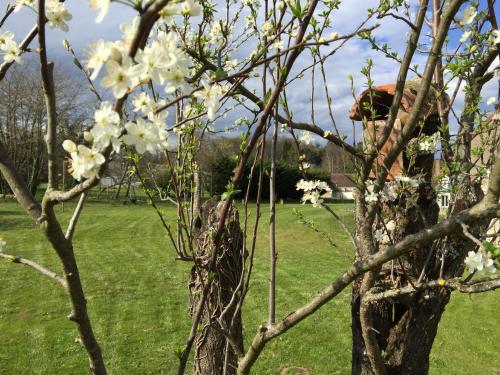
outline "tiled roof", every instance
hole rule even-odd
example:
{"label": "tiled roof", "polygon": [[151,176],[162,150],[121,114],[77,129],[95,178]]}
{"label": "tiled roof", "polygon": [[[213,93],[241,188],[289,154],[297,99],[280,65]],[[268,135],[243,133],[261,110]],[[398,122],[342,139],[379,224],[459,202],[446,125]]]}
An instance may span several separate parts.
{"label": "tiled roof", "polygon": [[356,185],[354,181],[350,175],[341,173],[332,173],[330,177],[331,182],[340,188],[345,187],[355,187]]}

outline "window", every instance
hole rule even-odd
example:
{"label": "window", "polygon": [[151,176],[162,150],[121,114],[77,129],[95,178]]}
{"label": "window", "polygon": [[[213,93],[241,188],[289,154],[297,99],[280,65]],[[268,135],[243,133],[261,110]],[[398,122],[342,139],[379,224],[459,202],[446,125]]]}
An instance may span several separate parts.
{"label": "window", "polygon": [[449,196],[446,194],[442,194],[441,197],[441,207],[448,207],[449,203]]}

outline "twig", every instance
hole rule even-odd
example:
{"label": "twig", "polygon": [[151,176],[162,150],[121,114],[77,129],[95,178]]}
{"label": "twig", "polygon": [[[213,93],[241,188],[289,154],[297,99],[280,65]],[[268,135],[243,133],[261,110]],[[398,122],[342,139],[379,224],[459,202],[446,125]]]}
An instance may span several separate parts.
{"label": "twig", "polygon": [[80,196],[79,200],[68,225],[65,237],[68,241],[72,241],[73,235],[76,228],[76,225],[80,216],[87,193],[85,192],[80,195]]}
{"label": "twig", "polygon": [[494,290],[500,288],[500,277],[480,280],[470,283],[464,281],[459,278],[455,278],[447,280],[443,279],[434,280],[423,283],[420,283],[414,286],[410,285],[400,288],[387,290],[382,292],[367,292],[363,301],[370,304],[383,299],[397,298],[401,296],[410,294],[428,289],[439,288],[444,288],[444,287],[464,293],[480,293]]}
{"label": "twig", "polygon": [[500,216],[500,205],[496,203],[487,203],[494,200],[498,201],[500,190],[500,159],[496,163],[499,173],[491,175],[496,188],[491,190],[491,198],[486,198],[479,203],[455,216],[414,234],[408,236],[398,243],[368,257],[362,261],[358,261],[338,278],[307,303],[289,314],[284,318],[272,325],[262,326],[254,337],[244,358],[240,360],[238,372],[242,374],[247,374],[249,370],[258,357],[265,346],[268,342],[281,335],[312,314],[337,295],[362,274],[382,264],[403,254],[412,248],[417,248],[422,245],[428,244],[437,239],[458,231],[460,227],[460,222],[469,223],[475,223],[480,220]]}
{"label": "twig", "polygon": [[403,17],[393,13],[389,12],[382,14],[376,17],[379,19],[381,19],[387,16],[389,16],[402,21],[404,22],[413,29],[413,30],[418,31],[418,26],[417,26],[407,19]]}
{"label": "twig", "polygon": [[66,287],[66,283],[63,277],[60,276],[56,273],[37,263],[28,259],[13,255],[6,254],[4,253],[0,253],[0,257],[10,262],[18,264],[22,264],[30,267],[50,278],[54,279],[64,287]]}
{"label": "twig", "polygon": [[45,19],[45,1],[43,0],[38,3],[38,37],[39,45],[40,67],[43,88],[45,100],[45,104],[47,111],[47,131],[46,135],[48,171],[48,190],[57,189],[57,163],[56,159],[57,123],[56,100],[56,95],[54,86],[53,73],[54,66],[53,63],[48,64],[47,57],[45,30],[46,17]]}

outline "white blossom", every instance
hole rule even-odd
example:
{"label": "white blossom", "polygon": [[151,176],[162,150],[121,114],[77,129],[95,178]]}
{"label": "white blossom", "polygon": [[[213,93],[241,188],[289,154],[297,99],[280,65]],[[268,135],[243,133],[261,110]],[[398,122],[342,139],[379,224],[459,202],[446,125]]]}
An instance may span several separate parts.
{"label": "white blossom", "polygon": [[165,56],[164,48],[163,50],[157,41],[151,45],[146,47],[142,50],[138,51],[135,59],[137,63],[144,80],[152,79],[153,83],[162,84],[164,80],[163,76],[167,70],[174,62],[169,57],[171,56]]}
{"label": "white blossom", "polygon": [[64,3],[62,3],[57,0],[50,0],[46,2],[45,13],[50,28],[59,28],[66,33],[69,29],[69,28],[66,22],[71,20],[72,16],[66,8]]}
{"label": "white blossom", "polygon": [[468,6],[464,11],[460,20],[459,19],[459,23],[462,27],[463,26],[470,24],[473,21],[477,14],[477,9],[473,6]]}
{"label": "white blossom", "polygon": [[255,19],[253,15],[248,15],[246,16],[245,17],[245,28],[250,29],[248,28],[253,28],[255,25]]}
{"label": "white blossom", "polygon": [[225,90],[223,87],[216,84],[209,84],[208,82],[202,81],[203,89],[194,93],[193,95],[204,103],[205,107],[207,110],[207,116],[210,121],[214,121],[216,112],[219,108],[219,101],[223,94]]}
{"label": "white blossom", "polygon": [[77,152],[77,147],[75,143],[73,141],[69,140],[65,140],[62,145],[63,148],[66,152],[71,153]]}
{"label": "white blossom", "polygon": [[159,11],[160,19],[160,20],[168,26],[169,26],[173,25],[174,21],[174,17],[179,15],[181,14],[181,10],[178,3],[169,3],[163,8]]}
{"label": "white blossom", "polygon": [[23,6],[34,7],[36,0],[17,0],[15,1],[14,12],[17,12],[22,9]]}
{"label": "white blossom", "polygon": [[222,20],[216,20],[212,25],[210,29],[209,35],[208,35],[210,43],[218,46],[222,46],[225,42],[226,37],[225,36],[223,32],[223,27]]}
{"label": "white blossom", "polygon": [[284,44],[282,40],[276,40],[273,45],[273,48],[279,51],[284,49]]}
{"label": "white blossom", "polygon": [[371,204],[371,203],[375,203],[378,201],[379,195],[378,193],[372,192],[368,192],[368,190],[365,194],[365,199],[366,203]]}
{"label": "white blossom", "polygon": [[339,33],[337,32],[332,32],[329,37],[329,39],[334,40],[332,39],[337,39],[339,37]]}
{"label": "white blossom", "polygon": [[14,35],[12,32],[8,31],[4,32],[5,33],[0,34],[0,48],[4,46],[7,43],[11,41],[14,41]]}
{"label": "white blossom", "polygon": [[386,229],[390,232],[394,231],[396,227],[396,222],[393,220],[388,221],[385,225]]}
{"label": "white blossom", "polygon": [[108,12],[111,0],[90,0],[90,7],[94,10],[98,11],[98,14],[95,20],[96,23],[101,23],[105,17]]}
{"label": "white blossom", "polygon": [[157,122],[153,122],[139,118],[138,118],[136,122],[128,122],[125,126],[127,133],[123,136],[123,140],[127,145],[135,147],[136,151],[140,154],[148,153],[155,154],[159,151],[167,149],[167,142],[168,134],[161,124]]}
{"label": "white blossom", "polygon": [[489,38],[490,43],[494,45],[500,43],[500,30],[496,29],[491,31]]}
{"label": "white blossom", "polygon": [[264,34],[264,36],[271,36],[274,32],[274,27],[272,23],[268,21],[263,24],[262,27],[261,27]]}
{"label": "white blossom", "polygon": [[369,204],[377,202],[380,194],[374,192],[374,184],[372,180],[368,180],[366,181],[365,182],[366,189],[365,196],[365,202]]}
{"label": "white blossom", "polygon": [[83,138],[84,136],[84,140],[90,143],[94,141],[94,137],[91,132],[87,131],[84,131]]}
{"label": "white blossom", "polygon": [[137,112],[141,111],[143,113],[149,113],[148,109],[152,100],[150,96],[145,92],[141,92],[133,97],[132,103],[134,107],[132,111]]}
{"label": "white blossom", "polygon": [[3,53],[4,57],[4,62],[9,63],[15,62],[22,65],[22,61],[21,57],[22,51],[15,41],[9,39],[4,42],[4,43],[0,45],[0,52]]}
{"label": "white blossom", "polygon": [[202,11],[202,7],[201,6],[198,2],[197,0],[187,0],[182,3],[182,13],[183,15],[196,16],[200,15]]}
{"label": "white blossom", "polygon": [[84,178],[89,178],[98,177],[99,168],[105,161],[104,156],[97,150],[93,148],[91,149],[85,146],[81,145],[76,146],[73,141],[68,140],[63,141],[63,148],[71,155],[71,165],[69,171],[72,176],[78,181],[80,181]]}
{"label": "white blossom", "polygon": [[411,179],[410,177],[406,176],[396,176],[395,179],[397,181],[404,184],[408,184],[412,186],[413,187],[418,187],[419,185],[419,181],[417,180]]}
{"label": "white blossom", "polygon": [[304,205],[309,200],[313,205],[313,207],[321,207],[322,203],[324,202],[324,198],[332,198],[332,190],[329,185],[325,182],[317,180],[309,181],[302,179],[296,184],[296,190],[303,190],[304,194],[301,199]]}
{"label": "white blossom", "polygon": [[128,47],[132,42],[138,30],[139,25],[140,21],[140,16],[135,16],[137,17],[134,17],[131,23],[124,23],[120,24],[120,30],[122,31],[123,35],[123,40],[124,44]]}
{"label": "white blossom", "polygon": [[251,7],[255,9],[258,9],[261,5],[259,0],[245,0],[243,1],[244,5]]}
{"label": "white blossom", "polygon": [[114,96],[118,99],[123,97],[133,85],[137,84],[141,72],[135,65],[134,67],[130,58],[126,57],[121,64],[113,60],[108,60],[106,63],[107,76],[102,79],[101,84],[104,87],[112,88]]}
{"label": "white blossom", "polygon": [[302,131],[300,136],[299,139],[302,142],[308,145],[310,144],[313,138],[311,133],[307,131]]}
{"label": "white blossom", "polygon": [[460,42],[463,43],[469,38],[472,33],[472,31],[467,31],[463,33],[460,39]]}
{"label": "white blossom", "polygon": [[188,59],[184,59],[183,57],[179,57],[174,65],[165,72],[163,73],[163,77],[166,81],[165,90],[166,93],[174,93],[177,89],[181,93],[187,92],[190,87],[186,82],[186,78],[189,74],[190,71],[187,65]]}
{"label": "white blossom", "polygon": [[490,253],[485,253],[481,250],[475,253],[474,251],[469,251],[467,256],[464,262],[468,269],[468,272],[471,273],[475,272],[477,270],[479,274],[489,273],[493,274],[496,273],[496,268],[492,259]]}
{"label": "white blossom", "polygon": [[225,69],[230,71],[231,70],[235,70],[238,65],[238,61],[237,59],[233,59],[231,60],[227,60],[224,67],[225,67]]}
{"label": "white blossom", "polygon": [[92,69],[92,74],[90,78],[93,80],[96,79],[101,69],[106,62],[110,58],[112,51],[113,47],[113,43],[105,41],[101,39],[95,43],[95,48],[88,53],[87,68]]}
{"label": "white blossom", "polygon": [[95,124],[91,131],[94,143],[94,147],[101,150],[108,146],[111,142],[115,151],[118,152],[120,144],[118,139],[121,133],[119,126],[120,120],[119,114],[113,110],[111,104],[108,102],[102,102],[100,109],[97,110],[94,115]]}
{"label": "white blossom", "polygon": [[423,137],[419,144],[419,150],[425,153],[431,153],[435,152],[438,134],[439,133],[435,133],[434,135],[428,136]]}
{"label": "white blossom", "polygon": [[491,105],[495,104],[496,100],[496,97],[493,96],[493,97],[488,98],[486,102],[486,104]]}
{"label": "white blossom", "polygon": [[141,112],[145,115],[153,114],[166,104],[166,102],[163,98],[156,102],[153,97],[152,99],[146,92],[142,92],[134,96],[132,102],[134,106],[133,111],[136,112]]}

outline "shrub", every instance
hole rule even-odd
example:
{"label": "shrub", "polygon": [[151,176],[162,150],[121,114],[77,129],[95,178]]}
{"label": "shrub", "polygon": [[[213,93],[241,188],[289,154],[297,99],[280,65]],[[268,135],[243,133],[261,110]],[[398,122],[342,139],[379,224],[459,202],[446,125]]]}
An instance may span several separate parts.
{"label": "shrub", "polygon": [[[222,154],[218,154],[213,159],[205,176],[205,186],[206,190],[214,195],[220,195],[226,191],[226,186],[232,177],[236,166],[236,161]],[[276,189],[277,199],[289,199],[298,200],[302,196],[301,192],[296,190],[296,185],[298,181],[304,177],[297,165],[290,165],[289,163],[278,161],[276,164]],[[262,194],[262,199],[269,199],[269,184],[270,162],[265,162],[263,179]],[[244,197],[248,184],[251,169],[251,165],[247,164],[245,167],[244,177],[237,189],[242,191],[236,195],[236,199]],[[258,167],[255,167],[251,183],[249,195],[251,199],[256,199],[258,190],[258,184],[259,174]],[[310,170],[306,172],[307,179],[316,180],[329,181],[329,176],[327,172]]]}

